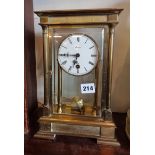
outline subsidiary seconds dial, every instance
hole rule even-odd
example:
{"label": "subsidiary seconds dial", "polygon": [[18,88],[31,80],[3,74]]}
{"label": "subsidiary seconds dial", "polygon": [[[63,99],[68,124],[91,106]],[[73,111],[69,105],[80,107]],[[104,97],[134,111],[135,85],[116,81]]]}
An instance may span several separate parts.
{"label": "subsidiary seconds dial", "polygon": [[74,34],[70,35],[62,41],[58,50],[58,61],[63,70],[64,70],[68,73],[74,75],[84,75],[92,71],[95,67],[97,63],[98,59],[98,49],[96,44],[89,36],[82,34]]}

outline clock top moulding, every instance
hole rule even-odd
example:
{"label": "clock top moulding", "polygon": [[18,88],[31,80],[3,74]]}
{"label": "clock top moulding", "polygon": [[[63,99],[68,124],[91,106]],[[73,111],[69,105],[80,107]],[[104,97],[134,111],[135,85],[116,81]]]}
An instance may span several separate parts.
{"label": "clock top moulding", "polygon": [[55,25],[55,26],[60,24],[67,25],[73,24],[78,25],[85,25],[102,24],[104,23],[109,24],[117,24],[118,22],[118,17],[122,10],[124,9],[109,8],[105,8],[107,9],[95,9],[77,10],[51,10],[35,11],[34,13],[38,15],[40,18],[40,25]]}
{"label": "clock top moulding", "polygon": [[84,9],[68,10],[49,10],[35,11],[35,13],[39,16],[43,16],[41,15],[48,16],[49,16],[49,14],[52,16],[64,16],[69,15],[67,16],[83,15],[97,15],[108,14],[106,15],[113,14],[120,14],[123,9],[113,8],[101,8],[97,9]]}

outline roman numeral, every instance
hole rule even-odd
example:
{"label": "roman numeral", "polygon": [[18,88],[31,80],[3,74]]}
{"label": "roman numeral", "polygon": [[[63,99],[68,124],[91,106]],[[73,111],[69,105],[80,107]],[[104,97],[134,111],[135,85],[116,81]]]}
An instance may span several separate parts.
{"label": "roman numeral", "polygon": [[72,68],[72,66],[70,66],[68,70],[68,73]]}
{"label": "roman numeral", "polygon": [[84,66],[85,71],[87,71],[87,70]]}
{"label": "roman numeral", "polygon": [[85,44],[87,43],[88,39],[87,37],[87,41],[86,39]]}
{"label": "roman numeral", "polygon": [[68,48],[62,45],[60,46],[62,47],[66,49]]}
{"label": "roman numeral", "polygon": [[70,43],[71,45],[72,43],[72,42],[69,37],[68,39]]}
{"label": "roman numeral", "polygon": [[94,63],[90,61],[89,60],[89,64],[94,65]]}
{"label": "roman numeral", "polygon": [[78,36],[77,39],[78,43],[80,40],[80,38]]}
{"label": "roman numeral", "polygon": [[65,65],[67,62],[67,60],[66,60],[62,62],[61,65]]}
{"label": "roman numeral", "polygon": [[91,57],[96,57],[98,55],[94,54],[91,54]]}
{"label": "roman numeral", "polygon": [[88,49],[91,49],[95,46],[93,46]]}

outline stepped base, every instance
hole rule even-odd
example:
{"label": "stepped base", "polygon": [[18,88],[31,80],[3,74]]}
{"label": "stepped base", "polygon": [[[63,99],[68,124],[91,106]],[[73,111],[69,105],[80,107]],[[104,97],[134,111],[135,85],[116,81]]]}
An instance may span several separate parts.
{"label": "stepped base", "polygon": [[67,116],[61,115],[55,115],[51,116],[44,116],[39,119],[39,123],[40,127],[39,131],[33,137],[45,139],[50,139],[54,140],[56,135],[65,135],[83,137],[96,138],[97,140],[97,144],[103,144],[108,145],[119,146],[119,144],[115,138],[115,128],[116,128],[115,124],[111,121],[107,122],[100,118],[95,118],[97,117],[92,118]]}

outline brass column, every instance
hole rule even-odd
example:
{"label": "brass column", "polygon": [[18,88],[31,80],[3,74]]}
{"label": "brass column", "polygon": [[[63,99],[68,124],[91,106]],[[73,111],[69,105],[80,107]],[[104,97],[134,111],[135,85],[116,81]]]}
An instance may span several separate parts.
{"label": "brass column", "polygon": [[111,104],[111,98],[112,82],[112,75],[113,59],[113,49],[114,33],[114,29],[115,25],[114,24],[110,24],[112,25],[109,25],[109,40],[108,55],[108,67],[107,69],[108,73],[107,71],[108,77],[108,89],[107,100],[105,109],[104,114],[105,120],[112,120]]}
{"label": "brass column", "polygon": [[109,78],[109,87],[108,85],[109,89],[108,94],[109,92],[108,97],[108,102],[107,109],[111,109],[111,97],[112,83],[112,74],[113,60],[113,48],[114,34],[114,25],[110,26],[109,32],[110,31],[109,46],[109,74],[108,72],[109,76],[108,74]]}
{"label": "brass column", "polygon": [[59,65],[58,68],[58,110],[57,111],[59,114],[62,113],[62,105],[61,101],[62,93],[62,71]]}
{"label": "brass column", "polygon": [[43,55],[44,71],[44,104],[49,110],[50,98],[50,74],[49,61],[50,57],[49,56],[49,37],[48,39],[49,32],[48,32],[49,30],[47,25],[43,26],[42,25],[43,33]]}

